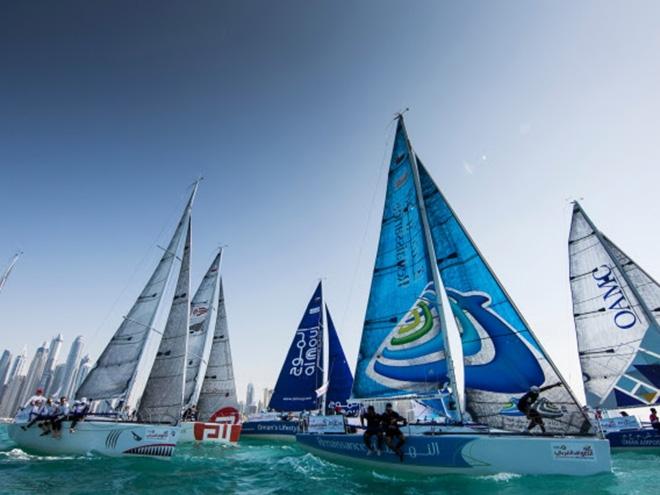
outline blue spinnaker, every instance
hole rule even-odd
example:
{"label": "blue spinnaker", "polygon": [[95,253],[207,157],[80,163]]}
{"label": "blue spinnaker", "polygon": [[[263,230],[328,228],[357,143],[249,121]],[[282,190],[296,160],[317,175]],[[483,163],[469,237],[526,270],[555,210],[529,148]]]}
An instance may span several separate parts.
{"label": "blue spinnaker", "polygon": [[345,405],[350,396],[353,383],[353,377],[341,344],[328,308],[326,305],[328,344],[328,354],[329,352],[327,381],[329,382],[326,400],[327,404],[338,403]]}
{"label": "blue spinnaker", "polygon": [[279,376],[268,407],[277,411],[289,411],[316,410],[319,406],[316,390],[321,387],[323,380],[323,353],[322,288],[320,282],[307,306],[307,307],[295,334]]}

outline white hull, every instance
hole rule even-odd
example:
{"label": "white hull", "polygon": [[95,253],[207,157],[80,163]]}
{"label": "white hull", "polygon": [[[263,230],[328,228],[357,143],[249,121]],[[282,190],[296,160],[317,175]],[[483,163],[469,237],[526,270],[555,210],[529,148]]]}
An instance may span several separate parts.
{"label": "white hull", "polygon": [[181,422],[180,429],[179,443],[227,444],[235,444],[239,439],[241,431],[241,424],[236,424],[213,422]]}
{"label": "white hull", "polygon": [[447,434],[437,435],[410,435],[403,446],[404,458],[402,462],[391,450],[385,449],[381,456],[369,456],[361,434],[297,434],[297,440],[302,448],[320,457],[340,463],[366,466],[392,472],[403,472],[432,475],[449,474],[485,475],[505,472],[522,474],[587,476],[611,471],[610,447],[607,440],[572,437],[537,437],[526,435],[464,434]]}
{"label": "white hull", "polygon": [[12,423],[8,425],[8,432],[10,437],[20,448],[29,452],[51,455],[85,455],[89,453],[113,457],[124,456],[141,456],[165,458],[171,457],[177,442],[180,428],[169,425],[156,425],[121,422],[89,420],[78,422],[74,433],[69,432],[70,422],[66,421],[62,423],[61,438],[54,438],[51,434],[41,437],[42,431],[36,424],[27,430],[22,430],[22,424]]}

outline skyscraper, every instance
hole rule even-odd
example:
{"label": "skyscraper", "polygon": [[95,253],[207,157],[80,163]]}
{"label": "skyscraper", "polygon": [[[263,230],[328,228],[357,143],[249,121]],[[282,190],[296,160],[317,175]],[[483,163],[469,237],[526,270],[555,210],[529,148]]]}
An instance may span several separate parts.
{"label": "skyscraper", "polygon": [[60,391],[62,387],[66,365],[65,362],[60,364],[56,365],[52,380],[46,395],[57,396],[61,395]]}
{"label": "skyscraper", "polygon": [[2,355],[0,359],[0,401],[2,400],[2,396],[4,392],[6,382],[10,371],[11,365],[11,353],[9,350],[5,350]]}
{"label": "skyscraper", "polygon": [[254,386],[252,383],[248,383],[247,387],[245,408],[247,412],[251,412],[250,409],[254,404]]}
{"label": "skyscraper", "polygon": [[268,408],[268,405],[270,401],[273,391],[273,389],[269,389],[267,387],[263,389],[262,396],[262,400],[263,408]]}
{"label": "skyscraper", "polygon": [[75,392],[80,386],[90,371],[92,366],[91,361],[89,355],[85,355],[81,360],[77,371],[75,383],[72,389],[71,395],[74,395]]}
{"label": "skyscraper", "polygon": [[60,389],[59,394],[69,397],[75,385],[75,380],[84,345],[84,341],[82,336],[79,336],[73,341],[66,361],[64,375]]}
{"label": "skyscraper", "polygon": [[49,347],[48,358],[46,362],[43,374],[39,383],[40,387],[44,389],[44,393],[48,393],[51,384],[53,380],[53,376],[63,341],[63,336],[60,334],[52,339]]}
{"label": "skyscraper", "polygon": [[16,411],[17,406],[19,397],[17,396],[22,392],[25,379],[23,372],[27,358],[27,351],[24,347],[21,354],[16,357],[9,373],[6,389],[1,402],[0,403],[0,417],[5,417],[12,416]]}
{"label": "skyscraper", "polygon": [[48,356],[48,351],[46,342],[43,342],[42,346],[38,347],[28,370],[22,393],[20,396],[19,402],[23,403],[29,397],[34,394],[43,374],[44,369]]}

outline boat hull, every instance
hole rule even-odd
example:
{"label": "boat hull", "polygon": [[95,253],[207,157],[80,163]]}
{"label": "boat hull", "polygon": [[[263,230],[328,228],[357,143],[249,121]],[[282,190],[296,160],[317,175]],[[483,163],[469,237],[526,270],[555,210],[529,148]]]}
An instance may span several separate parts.
{"label": "boat hull", "polygon": [[179,443],[228,444],[236,444],[241,436],[242,424],[236,424],[213,422],[181,422],[180,429]]}
{"label": "boat hull", "polygon": [[611,468],[609,441],[599,439],[538,437],[526,435],[466,434],[409,435],[403,448],[404,458],[402,462],[393,452],[386,448],[380,456],[367,456],[367,449],[363,442],[363,434],[328,434],[300,433],[295,437],[300,446],[309,452],[329,460],[354,466],[358,464],[382,470],[434,475],[439,474],[458,474],[481,475],[505,472],[523,474],[557,474],[581,476],[610,472]]}
{"label": "boat hull", "polygon": [[641,429],[637,430],[632,430],[616,431],[607,433],[606,438],[610,441],[610,446],[614,449],[658,450],[660,453],[660,430],[648,429]]}
{"label": "boat hull", "polygon": [[22,449],[31,453],[51,455],[85,455],[90,453],[113,457],[133,457],[137,456],[146,457],[168,458],[172,456],[179,437],[179,428],[169,425],[156,425],[121,422],[86,420],[78,423],[74,433],[69,432],[70,424],[69,420],[62,423],[61,438],[55,438],[51,435],[41,436],[42,431],[36,424],[27,430],[23,430],[21,423],[12,423],[8,425],[8,433],[11,439]]}
{"label": "boat hull", "polygon": [[298,421],[292,421],[272,420],[274,421],[248,421],[243,423],[242,438],[273,441],[295,442],[298,429]]}

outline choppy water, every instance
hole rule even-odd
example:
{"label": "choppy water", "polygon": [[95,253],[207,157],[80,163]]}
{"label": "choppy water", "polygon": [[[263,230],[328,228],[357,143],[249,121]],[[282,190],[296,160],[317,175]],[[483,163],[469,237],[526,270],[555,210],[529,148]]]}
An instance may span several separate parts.
{"label": "choppy water", "polygon": [[389,476],[374,472],[337,466],[305,453],[294,445],[271,445],[255,442],[243,442],[237,447],[179,447],[172,461],[144,459],[113,459],[98,457],[48,457],[28,455],[16,447],[7,436],[6,427],[0,424],[0,494],[46,493],[50,495],[69,494],[187,494],[235,493],[248,494],[339,494],[396,493],[410,495],[430,493],[437,494],[475,494],[500,493],[508,495],[578,494],[660,494],[660,456],[646,453],[632,453],[614,454],[614,474],[585,478],[519,476],[510,474],[478,477],[448,476],[420,479]]}

